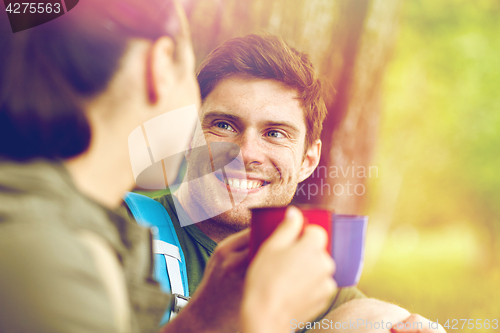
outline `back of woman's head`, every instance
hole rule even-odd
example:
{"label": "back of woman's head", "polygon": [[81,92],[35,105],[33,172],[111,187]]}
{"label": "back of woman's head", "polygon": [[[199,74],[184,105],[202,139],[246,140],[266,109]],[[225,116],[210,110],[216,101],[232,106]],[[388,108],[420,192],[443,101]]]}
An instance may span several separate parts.
{"label": "back of woman's head", "polygon": [[[116,71],[130,39],[135,38],[155,39],[165,35],[175,36],[180,26],[173,3],[169,0],[85,0],[65,15],[49,23],[18,33],[0,33],[0,157],[17,160],[26,160],[34,158],[64,159],[75,156],[85,151],[90,143],[91,129],[83,109],[83,104],[104,91]],[[6,19],[5,15],[0,18],[0,26],[6,25]]]}

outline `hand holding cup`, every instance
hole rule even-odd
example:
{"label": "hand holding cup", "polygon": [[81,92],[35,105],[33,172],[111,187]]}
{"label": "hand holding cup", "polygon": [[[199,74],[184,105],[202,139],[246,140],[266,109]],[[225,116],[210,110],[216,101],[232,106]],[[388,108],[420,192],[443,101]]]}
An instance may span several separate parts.
{"label": "hand holding cup", "polygon": [[[284,220],[280,219],[268,238],[262,242],[251,263],[246,276],[244,300],[242,307],[242,316],[243,326],[250,332],[288,332],[290,320],[307,321],[312,319],[325,309],[329,303],[336,289],[336,285],[332,277],[334,272],[334,262],[326,249],[328,242],[327,234],[323,228],[315,225],[304,225],[302,213],[295,207],[289,207],[283,214]],[[261,312],[260,318],[272,318],[272,323],[265,320],[251,322],[250,318],[255,318],[256,310]]]}

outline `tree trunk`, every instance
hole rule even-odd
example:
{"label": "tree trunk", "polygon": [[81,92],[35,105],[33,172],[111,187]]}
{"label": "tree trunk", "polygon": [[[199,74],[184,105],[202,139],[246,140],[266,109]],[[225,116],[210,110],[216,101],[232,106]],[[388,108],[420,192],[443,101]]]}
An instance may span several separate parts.
{"label": "tree trunk", "polygon": [[[337,212],[347,214],[360,214],[366,195],[366,179],[378,177],[378,167],[370,165],[374,151],[377,138],[381,106],[381,91],[385,67],[388,61],[395,41],[401,2],[397,0],[374,0],[372,1],[355,1],[346,8],[346,13],[353,13],[345,18],[353,23],[345,23],[349,30],[345,35],[348,39],[343,48],[343,64],[340,77],[336,85],[337,93],[327,105],[329,114],[324,124],[322,158],[319,169],[302,185],[303,192],[298,191],[295,202],[300,203],[313,203],[329,206]],[[323,73],[336,66],[321,67]]]}

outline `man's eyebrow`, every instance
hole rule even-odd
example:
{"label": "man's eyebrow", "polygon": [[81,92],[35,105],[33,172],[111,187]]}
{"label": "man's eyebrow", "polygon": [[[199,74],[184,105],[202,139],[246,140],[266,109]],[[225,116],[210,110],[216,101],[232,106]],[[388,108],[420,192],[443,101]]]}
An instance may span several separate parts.
{"label": "man's eyebrow", "polygon": [[230,119],[234,121],[241,121],[241,117],[236,116],[232,114],[224,113],[226,112],[215,111],[211,111],[204,114],[203,119],[204,120],[207,118],[223,118]]}

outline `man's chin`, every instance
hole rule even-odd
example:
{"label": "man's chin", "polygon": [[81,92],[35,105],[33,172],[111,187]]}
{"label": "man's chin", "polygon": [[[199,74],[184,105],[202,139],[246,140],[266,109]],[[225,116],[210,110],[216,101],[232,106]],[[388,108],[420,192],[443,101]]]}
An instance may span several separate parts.
{"label": "man's chin", "polygon": [[[251,225],[251,209],[255,208],[277,206],[286,206],[292,200],[294,191],[286,191],[286,195],[279,191],[274,195],[270,194],[274,188],[269,184],[262,192],[250,194],[242,199],[240,202],[233,206],[234,202],[238,201],[233,197],[231,201],[225,196],[224,187],[220,186],[204,187],[213,189],[209,191],[195,191],[195,186],[190,186],[190,193],[195,202],[199,203],[199,208],[205,212],[205,219],[209,219],[215,222],[230,228],[236,231],[245,229]],[[209,185],[213,185],[211,182]]]}
{"label": "man's chin", "polygon": [[250,200],[246,200],[239,204],[235,205],[235,207],[211,219],[219,223],[222,223],[235,229],[240,230],[250,227],[251,223],[251,209],[269,206],[270,205],[260,202],[251,202]]}
{"label": "man's chin", "polygon": [[249,208],[245,205],[239,204],[232,209],[225,212],[211,219],[217,222],[225,225],[230,226],[236,230],[242,230],[250,227],[251,223],[251,212]]}

